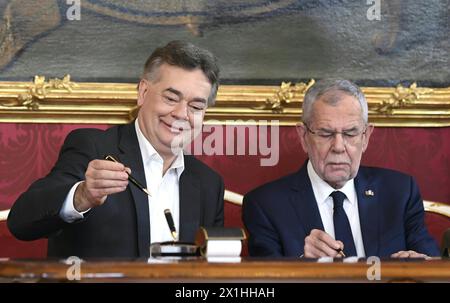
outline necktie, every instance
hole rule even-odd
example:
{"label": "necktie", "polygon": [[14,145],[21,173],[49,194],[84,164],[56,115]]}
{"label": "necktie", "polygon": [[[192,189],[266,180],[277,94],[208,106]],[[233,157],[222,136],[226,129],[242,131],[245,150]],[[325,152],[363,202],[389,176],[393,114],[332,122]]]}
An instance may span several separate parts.
{"label": "necktie", "polygon": [[344,252],[346,256],[355,256],[357,255],[349,221],[344,209],[343,206],[344,199],[346,198],[345,194],[339,191],[334,191],[330,196],[333,198],[334,206],[333,218],[335,231],[335,239],[344,242]]}

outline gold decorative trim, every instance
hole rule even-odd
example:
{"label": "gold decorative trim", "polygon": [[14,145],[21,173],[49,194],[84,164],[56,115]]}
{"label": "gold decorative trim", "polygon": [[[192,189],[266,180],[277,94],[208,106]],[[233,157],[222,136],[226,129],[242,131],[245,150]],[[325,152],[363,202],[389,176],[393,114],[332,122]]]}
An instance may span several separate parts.
{"label": "gold decorative trim", "polygon": [[224,200],[228,202],[238,206],[242,206],[243,200],[243,195],[240,194],[235,192],[230,191],[225,189],[224,194]]}
{"label": "gold decorative trim", "polygon": [[439,214],[445,216],[450,219],[450,205],[439,202],[427,201],[424,200],[423,202],[425,211],[434,213]]}
{"label": "gold decorative trim", "polygon": [[[450,218],[450,205],[444,203],[424,200],[423,203],[425,212],[430,212],[442,215],[447,217]],[[227,203],[228,202],[237,206],[242,206],[243,200],[243,195],[242,195],[238,193],[227,190],[226,189],[224,195],[224,199]]]}
{"label": "gold decorative trim", "polygon": [[[27,123],[59,123],[120,124],[129,122],[135,117],[137,92],[136,84],[108,83],[79,83],[71,81],[68,75],[61,79],[51,79],[47,81],[41,76],[36,76],[33,82],[0,82],[0,122]],[[315,82],[312,78],[310,81],[297,83],[283,83],[279,86],[241,85],[222,85],[219,90],[216,105],[208,109],[205,120],[205,124],[238,124],[277,123],[283,126],[291,126],[300,121],[302,101],[306,90]],[[398,86],[394,88],[384,87],[363,87],[369,106],[369,120],[377,126],[408,127],[437,127],[450,126],[450,88],[423,88],[414,83],[408,87]]]}
{"label": "gold decorative trim", "polygon": [[[438,202],[427,201],[424,199],[423,203],[425,211],[431,212],[445,216],[450,218],[450,205]],[[243,195],[225,189],[224,196],[224,200],[230,203],[238,206],[242,206],[243,199]],[[8,209],[0,212],[0,222],[6,220],[8,216],[10,210]]]}
{"label": "gold decorative trim", "polygon": [[0,211],[0,222],[5,221],[6,221],[10,211],[10,209],[8,209],[6,210]]}
{"label": "gold decorative trim", "polygon": [[[426,212],[430,212],[442,215],[450,218],[450,205],[438,202],[427,201],[423,201],[424,208]],[[225,201],[238,206],[242,206],[243,199],[243,195],[227,190],[225,190],[224,197]],[[6,221],[10,210],[8,209],[0,212],[0,221]]]}
{"label": "gold decorative trim", "polygon": [[292,85],[291,82],[282,82],[281,86],[274,96],[268,98],[263,106],[257,107],[255,109],[269,110],[275,113],[279,114],[284,112],[285,106],[295,100],[296,97],[300,94],[304,95],[309,88],[315,83],[315,79],[311,79],[308,84],[302,82]]}
{"label": "gold decorative trim", "polygon": [[8,100],[0,102],[0,106],[9,107],[25,107],[32,110],[39,110],[39,100],[45,100],[50,92],[54,89],[64,89],[71,94],[73,86],[74,87],[78,85],[70,81],[70,75],[66,75],[63,79],[50,79],[47,83],[44,76],[35,76],[33,84],[28,87],[28,91],[19,94],[16,99]]}
{"label": "gold decorative trim", "polygon": [[412,105],[416,104],[421,96],[425,96],[432,93],[433,91],[432,89],[422,88],[418,88],[415,82],[408,88],[406,88],[399,84],[389,98],[382,100],[382,103],[374,110],[378,113],[392,115],[393,110],[407,107],[407,105],[412,104]]}

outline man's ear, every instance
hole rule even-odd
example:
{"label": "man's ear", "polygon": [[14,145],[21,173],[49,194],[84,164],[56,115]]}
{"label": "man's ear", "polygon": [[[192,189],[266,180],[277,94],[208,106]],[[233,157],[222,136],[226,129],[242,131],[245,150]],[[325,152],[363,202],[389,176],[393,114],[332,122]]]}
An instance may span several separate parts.
{"label": "man's ear", "polygon": [[149,83],[148,80],[142,79],[141,79],[138,86],[138,93],[137,104],[138,106],[142,106],[145,100],[145,98],[148,92],[149,86],[148,87]]}
{"label": "man's ear", "polygon": [[362,151],[365,152],[367,148],[369,143],[370,137],[374,130],[374,126],[371,124],[370,123],[367,127],[365,134],[363,136],[363,146]]}
{"label": "man's ear", "polygon": [[305,126],[302,122],[298,122],[296,125],[296,130],[299,136],[302,147],[305,153],[307,153],[308,152],[306,138],[306,133],[307,131]]}

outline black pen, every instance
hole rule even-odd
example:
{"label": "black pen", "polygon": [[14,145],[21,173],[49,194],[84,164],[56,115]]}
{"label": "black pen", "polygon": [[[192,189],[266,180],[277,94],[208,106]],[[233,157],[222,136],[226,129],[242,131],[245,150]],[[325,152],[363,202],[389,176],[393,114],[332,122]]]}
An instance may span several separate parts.
{"label": "black pen", "polygon": [[[135,179],[132,175],[127,172],[126,172],[128,175],[128,180],[138,187],[138,188],[149,196],[151,197],[151,195],[149,191]],[[108,160],[113,162],[120,163],[120,162],[116,160],[113,156],[109,155],[107,155],[106,157],[105,155],[105,160]]]}
{"label": "black pen", "polygon": [[173,238],[175,241],[177,238],[177,234],[174,223],[173,218],[169,209],[165,209],[164,212],[166,219],[167,222]]}

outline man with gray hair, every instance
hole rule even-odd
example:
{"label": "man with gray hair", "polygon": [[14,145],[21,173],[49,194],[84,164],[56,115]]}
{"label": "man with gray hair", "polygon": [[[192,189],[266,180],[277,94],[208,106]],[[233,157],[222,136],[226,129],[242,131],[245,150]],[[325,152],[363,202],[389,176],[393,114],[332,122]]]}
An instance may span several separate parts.
{"label": "man with gray hair", "polygon": [[[224,187],[222,178],[214,171],[192,156],[183,154],[182,144],[200,132],[206,108],[214,104],[219,82],[219,69],[214,56],[208,51],[182,41],[172,41],[163,47],[157,48],[147,60],[138,88],[137,104],[139,108],[137,119],[129,124],[112,127],[105,131],[97,129],[78,129],[69,134],[62,148],[56,165],[46,177],[35,182],[13,205],[8,220],[8,226],[13,235],[22,240],[31,240],[48,237],[48,257],[78,256],[84,258],[148,258],[150,243],[177,240],[192,243],[200,226],[224,226],[223,203]],[[105,161],[106,154],[112,156],[117,162]],[[167,213],[171,213],[173,221],[165,218]],[[142,186],[130,183],[136,179]]]}
{"label": "man with gray hair", "polygon": [[277,257],[281,256],[314,258],[351,256],[366,257],[370,256],[410,258],[439,255],[439,250],[434,240],[429,235],[424,222],[424,207],[418,188],[413,178],[402,173],[386,169],[360,166],[361,158],[367,147],[374,128],[368,121],[368,105],[363,93],[354,83],[346,80],[323,80],[318,82],[307,91],[303,104],[303,123],[299,123],[297,128],[303,150],[307,153],[309,158],[298,172],[262,186],[245,195],[243,206],[243,221],[249,233],[249,253],[253,256]]}

